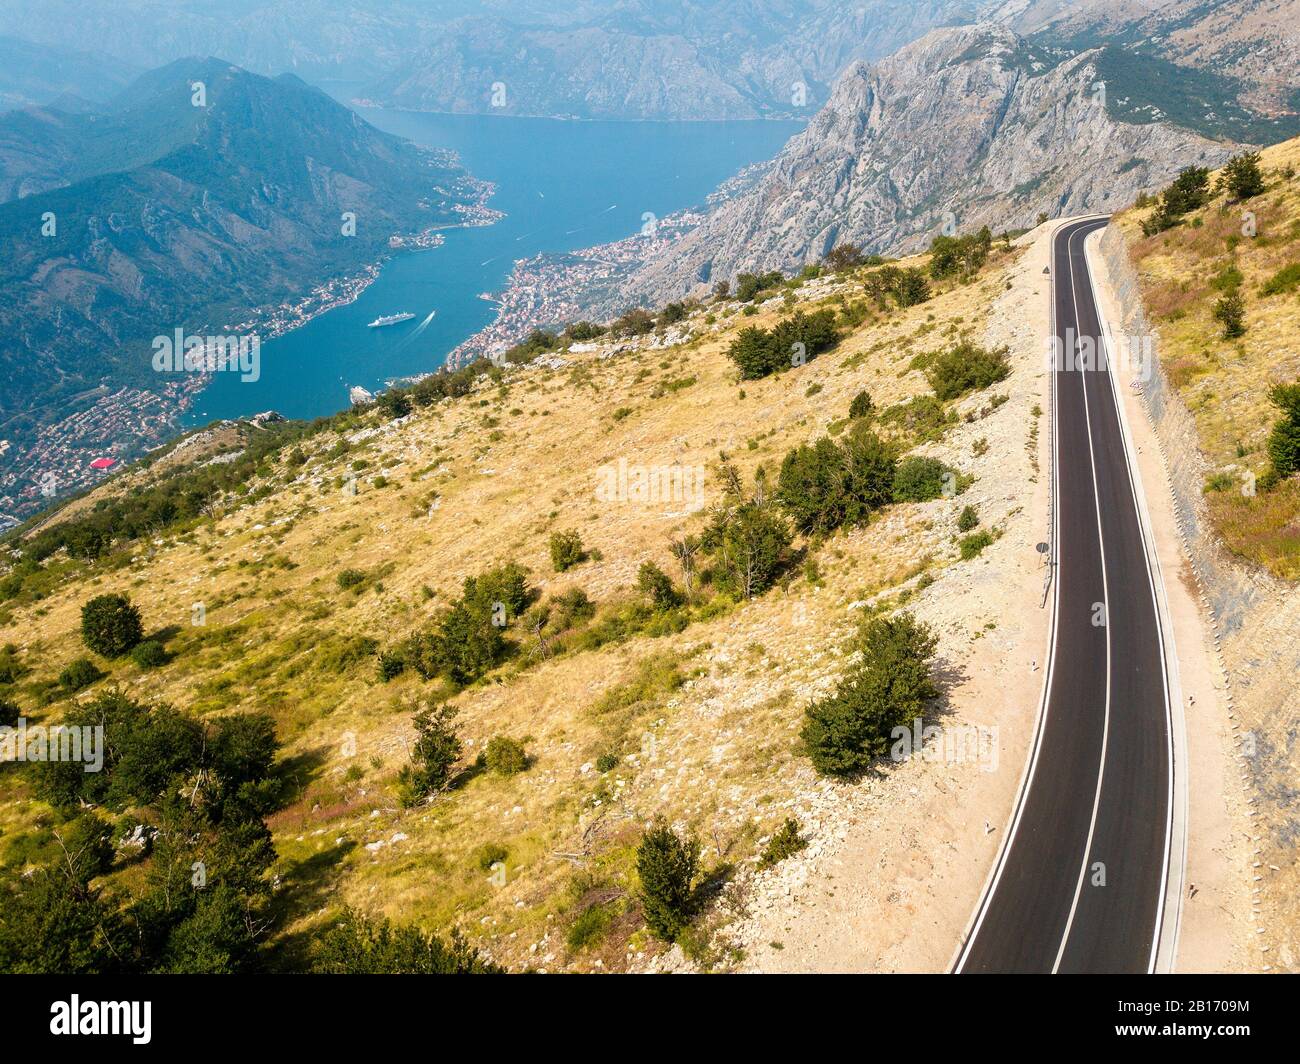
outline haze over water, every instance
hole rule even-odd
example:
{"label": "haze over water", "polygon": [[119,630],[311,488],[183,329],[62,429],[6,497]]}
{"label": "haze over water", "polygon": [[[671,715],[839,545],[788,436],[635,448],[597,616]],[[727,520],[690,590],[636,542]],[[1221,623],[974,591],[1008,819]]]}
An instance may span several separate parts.
{"label": "haze over water", "polygon": [[[217,374],[183,420],[187,427],[272,409],[292,419],[323,416],[348,406],[348,388],[356,384],[373,391],[390,379],[436,370],[454,347],[494,320],[495,306],[478,295],[503,289],[515,260],[546,252],[563,252],[619,239],[637,232],[647,211],[659,217],[702,203],[719,184],[745,166],[773,156],[801,124],[790,122],[584,122],[521,118],[440,115],[361,108],[360,113],[374,126],[423,144],[455,150],[471,174],[497,184],[489,206],[507,215],[492,226],[445,230],[446,243],[437,249],[397,254],[355,302],[331,310],[298,329],[262,344],[260,380],[246,383],[235,374]],[[417,315],[413,320],[386,328],[368,329],[368,321],[402,311]],[[437,313],[425,328],[419,327],[431,310]]]}

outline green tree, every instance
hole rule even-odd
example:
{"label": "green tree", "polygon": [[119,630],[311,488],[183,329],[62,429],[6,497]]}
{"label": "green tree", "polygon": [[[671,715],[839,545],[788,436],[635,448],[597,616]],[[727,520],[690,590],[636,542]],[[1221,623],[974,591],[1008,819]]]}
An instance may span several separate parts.
{"label": "green tree", "polygon": [[857,637],[853,649],[860,656],[831,696],[810,704],[805,711],[806,720],[800,734],[805,749],[818,772],[840,776],[862,771],[888,751],[894,728],[909,727],[938,692],[930,676],[931,660],[938,641],[932,630],[906,613],[892,618],[875,617],[866,622]]}
{"label": "green tree", "polygon": [[458,712],[453,707],[431,703],[427,707],[416,714],[413,721],[417,737],[411,749],[410,764],[404,767],[398,777],[405,804],[415,804],[445,789],[450,782],[453,770],[462,753],[462,743],[452,724]]}
{"label": "green tree", "polygon": [[549,542],[550,556],[555,572],[564,572],[582,562],[586,556],[580,535],[576,530],[552,532]]}
{"label": "green tree", "polygon": [[1260,165],[1260,157],[1258,152],[1245,152],[1231,157],[1221,170],[1216,187],[1218,192],[1227,193],[1234,201],[1241,201],[1265,192],[1266,185]]}
{"label": "green tree", "polygon": [[1282,411],[1283,416],[1274,426],[1266,443],[1273,473],[1280,479],[1289,477],[1300,470],[1300,382],[1285,385],[1281,384],[1274,386],[1269,393],[1271,401]]}
{"label": "green tree", "polygon": [[846,519],[849,504],[847,467],[844,454],[832,439],[824,437],[810,445],[804,444],[789,451],[783,460],[777,482],[776,497],[791,518],[797,530],[806,534],[829,531],[839,527]]}
{"label": "green tree", "polygon": [[653,609],[664,611],[672,609],[681,604],[683,598],[674,586],[670,577],[654,562],[647,560],[639,568],[637,586],[639,591],[646,595]]}
{"label": "green tree", "polygon": [[866,259],[861,249],[853,243],[838,244],[822,258],[822,265],[836,273],[844,272],[860,267],[865,263]]}
{"label": "green tree", "polygon": [[939,354],[933,361],[927,371],[927,378],[937,398],[942,401],[954,400],[969,391],[983,389],[1007,378],[1011,369],[1005,348],[994,350],[986,349],[968,341],[963,342]]}
{"label": "green tree", "polygon": [[114,860],[115,853],[112,837],[112,826],[94,813],[87,811],[75,817],[55,832],[61,852],[61,863],[65,871],[82,883],[87,884],[93,879],[108,872]]}
{"label": "green tree", "polygon": [[719,508],[701,538],[701,548],[716,561],[715,581],[721,589],[747,599],[761,594],[770,587],[788,559],[792,535],[785,521],[763,504],[749,500]]}
{"label": "green tree", "polygon": [[1234,290],[1226,293],[1216,301],[1212,309],[1212,317],[1223,326],[1223,339],[1232,339],[1242,336],[1246,332],[1244,299],[1239,291]]}
{"label": "green tree", "polygon": [[58,679],[60,685],[66,692],[73,693],[79,691],[93,684],[106,675],[87,657],[80,657],[69,663],[60,673]]}
{"label": "green tree", "polygon": [[666,824],[658,823],[645,833],[638,847],[636,859],[642,909],[647,925],[653,934],[665,941],[674,941],[688,927],[693,914],[695,881],[698,873],[699,846],[695,839],[682,839]]}
{"label": "green tree", "polygon": [[850,419],[858,419],[869,417],[874,409],[874,403],[869,393],[861,390],[850,403],[848,414]]}
{"label": "green tree", "polygon": [[77,975],[111,973],[121,968],[118,950],[125,951],[120,925],[112,905],[104,900],[99,891],[56,868],[42,868],[29,877],[0,873],[0,973]]}
{"label": "green tree", "polygon": [[142,640],[143,632],[140,612],[125,594],[104,594],[91,599],[83,606],[81,627],[83,641],[88,649],[105,657],[114,658],[126,653]]}

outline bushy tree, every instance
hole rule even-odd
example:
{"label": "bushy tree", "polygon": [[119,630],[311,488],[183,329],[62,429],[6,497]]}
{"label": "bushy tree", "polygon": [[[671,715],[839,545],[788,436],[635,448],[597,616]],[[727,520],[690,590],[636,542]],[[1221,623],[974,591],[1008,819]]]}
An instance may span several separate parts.
{"label": "bushy tree", "polygon": [[549,542],[549,552],[555,572],[564,572],[582,562],[586,556],[580,535],[576,530],[568,530],[552,532]]}
{"label": "bushy tree", "polygon": [[947,478],[953,474],[940,460],[924,456],[909,456],[898,463],[892,487],[893,499],[902,502],[919,502],[938,498],[943,492]]}
{"label": "bushy tree", "polygon": [[941,278],[956,274],[967,276],[974,274],[983,266],[991,247],[992,237],[991,231],[986,225],[977,233],[958,236],[938,235],[932,240],[931,247],[930,273],[934,278]]}
{"label": "bushy tree", "polygon": [[1270,399],[1282,412],[1283,416],[1274,426],[1266,443],[1273,473],[1280,479],[1289,477],[1300,470],[1300,382],[1285,385],[1281,384],[1274,386],[1270,392]]}
{"label": "bushy tree", "polygon": [[1258,152],[1245,152],[1231,157],[1221,170],[1216,187],[1219,192],[1226,192],[1234,201],[1241,201],[1265,192],[1266,185],[1260,165],[1260,157]]}
{"label": "bushy tree", "polygon": [[715,561],[714,581],[723,590],[747,599],[761,594],[772,585],[783,566],[787,564],[792,537],[786,522],[765,504],[752,500],[725,504],[715,511],[712,521],[701,538],[702,549]]}
{"label": "bushy tree", "polygon": [[647,560],[639,568],[637,586],[639,591],[647,596],[652,607],[657,610],[670,610],[681,604],[682,598],[669,577],[655,562]]}
{"label": "bushy tree", "polygon": [[860,419],[870,416],[874,409],[874,403],[869,393],[865,390],[858,393],[850,403],[848,414],[850,419]]}
{"label": "bushy tree", "polygon": [[83,606],[81,627],[83,641],[88,649],[105,657],[115,658],[129,651],[144,638],[140,612],[130,601],[128,596],[121,594],[104,594],[91,599]]}
{"label": "bushy tree", "polygon": [[377,399],[377,406],[387,420],[395,420],[409,415],[411,411],[411,400],[406,392],[400,389],[389,389],[381,392]]}
{"label": "bushy tree", "polygon": [[411,748],[410,763],[401,770],[399,780],[406,804],[415,804],[445,789],[452,777],[453,770],[462,753],[462,743],[452,724],[458,712],[453,707],[431,703],[427,707],[416,714],[413,720],[417,738]]}
{"label": "bushy tree", "polygon": [[930,676],[930,664],[938,640],[932,631],[907,613],[891,618],[874,617],[865,623],[853,646],[859,657],[832,695],[807,706],[801,738],[814,767],[823,774],[844,776],[861,771],[888,751],[894,727],[910,726],[938,692]]}
{"label": "bushy tree", "polygon": [[613,322],[610,328],[611,333],[616,337],[645,335],[652,331],[655,325],[655,317],[643,308],[633,308],[626,311]]}
{"label": "bushy tree", "polygon": [[866,259],[862,251],[856,244],[850,243],[837,245],[823,257],[822,263],[826,268],[838,273],[854,269],[863,265]]}
{"label": "bushy tree", "polygon": [[698,873],[699,846],[695,839],[682,839],[668,826],[660,822],[644,834],[637,851],[637,863],[642,911],[651,932],[664,941],[674,941],[688,927],[693,914],[695,881]]}
{"label": "bushy tree", "polygon": [[849,504],[848,479],[845,455],[832,439],[823,437],[811,445],[803,444],[789,451],[783,460],[777,482],[776,497],[791,518],[797,530],[806,534],[829,531],[839,527],[846,519]]}
{"label": "bushy tree", "polygon": [[776,323],[771,330],[754,327],[743,328],[728,348],[727,355],[739,368],[742,379],[757,379],[812,359],[836,345],[841,337],[835,325],[835,312],[825,308],[808,315],[800,310]]}
{"label": "bushy tree", "polygon": [[981,347],[969,341],[963,341],[954,347],[939,354],[927,369],[927,378],[937,398],[942,401],[954,400],[969,391],[983,389],[1007,378],[1011,369],[1005,348],[993,350]]}
{"label": "bushy tree", "polygon": [[1209,172],[1207,168],[1194,166],[1183,169],[1171,184],[1161,193],[1159,202],[1155,210],[1142,224],[1144,235],[1151,236],[1178,225],[1186,214],[1203,206],[1209,198]]}
{"label": "bushy tree", "polygon": [[1212,317],[1223,326],[1223,339],[1232,339],[1242,336],[1246,332],[1244,299],[1238,290],[1234,290],[1226,293],[1216,301],[1212,309]]}
{"label": "bushy tree", "polygon": [[87,811],[75,817],[60,829],[56,830],[63,868],[80,882],[87,884],[93,879],[108,872],[114,860],[115,853],[112,837],[112,826],[93,812]]}
{"label": "bushy tree", "polygon": [[488,768],[492,771],[505,776],[515,775],[526,770],[528,766],[528,757],[524,746],[517,741],[503,736],[496,736],[489,740],[485,749],[485,761]]}

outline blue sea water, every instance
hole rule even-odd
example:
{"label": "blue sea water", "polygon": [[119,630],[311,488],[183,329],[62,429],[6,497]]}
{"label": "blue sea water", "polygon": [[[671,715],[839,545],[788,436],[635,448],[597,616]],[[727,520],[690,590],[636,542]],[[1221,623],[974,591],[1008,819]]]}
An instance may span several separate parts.
{"label": "blue sea water", "polygon": [[[453,348],[493,320],[496,308],[478,294],[502,290],[515,260],[545,252],[563,252],[619,239],[637,232],[647,211],[661,218],[676,210],[702,204],[709,193],[742,167],[773,156],[800,125],[793,122],[588,122],[502,117],[436,115],[365,108],[358,111],[375,126],[426,145],[454,149],[470,172],[498,186],[489,205],[507,216],[492,226],[449,230],[440,248],[397,254],[355,302],[331,310],[298,329],[262,344],[260,380],[244,381],[234,373],[217,374],[185,417],[187,427],[272,409],[293,419],[323,416],[348,406],[348,387],[358,385],[373,390],[392,378],[436,370]],[[377,317],[401,312],[415,313],[414,320],[384,328],[366,328]],[[421,329],[430,310],[437,314]]]}

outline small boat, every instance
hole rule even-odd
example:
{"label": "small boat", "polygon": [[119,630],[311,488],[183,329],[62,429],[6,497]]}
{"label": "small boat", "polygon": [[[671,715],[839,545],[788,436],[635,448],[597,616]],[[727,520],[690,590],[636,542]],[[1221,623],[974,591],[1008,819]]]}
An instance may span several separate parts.
{"label": "small boat", "polygon": [[372,328],[383,327],[410,320],[417,316],[413,313],[408,313],[401,313],[380,317],[369,323],[367,327]]}

